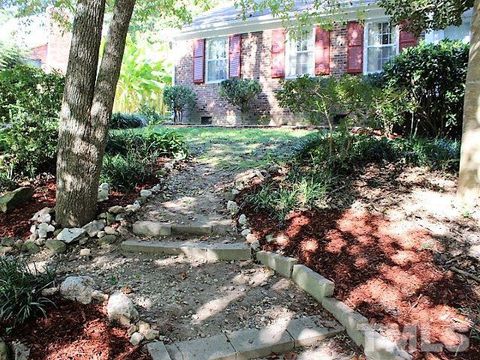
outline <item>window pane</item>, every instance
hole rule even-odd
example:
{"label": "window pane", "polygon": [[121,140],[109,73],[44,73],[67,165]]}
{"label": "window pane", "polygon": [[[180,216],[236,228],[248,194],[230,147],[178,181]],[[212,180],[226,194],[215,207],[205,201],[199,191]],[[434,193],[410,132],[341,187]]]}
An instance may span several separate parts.
{"label": "window pane", "polygon": [[368,45],[371,46],[388,45],[394,43],[393,34],[394,36],[394,28],[390,23],[386,22],[384,23],[372,23],[368,25]]}
{"label": "window pane", "polygon": [[226,58],[226,39],[213,39],[208,41],[207,48],[208,46],[207,58],[212,60],[215,59],[221,59]]}
{"label": "window pane", "polygon": [[214,81],[219,81],[227,79],[227,38],[220,38],[218,39],[209,39],[207,42],[207,81],[211,82]]}
{"label": "window pane", "polygon": [[390,61],[395,54],[395,49],[392,45],[391,47],[380,47],[376,48],[374,47],[368,49],[368,59],[367,72],[377,72],[382,70],[384,65],[389,61]]}

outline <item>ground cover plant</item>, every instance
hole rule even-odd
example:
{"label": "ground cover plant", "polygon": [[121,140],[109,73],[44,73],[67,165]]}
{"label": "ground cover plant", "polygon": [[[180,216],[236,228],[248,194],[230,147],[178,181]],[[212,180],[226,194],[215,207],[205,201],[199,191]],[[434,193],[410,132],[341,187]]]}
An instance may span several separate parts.
{"label": "ground cover plant", "polygon": [[46,306],[52,304],[52,301],[42,295],[42,290],[54,286],[55,274],[50,268],[45,272],[38,272],[36,268],[28,265],[24,260],[18,259],[11,257],[0,257],[0,323],[4,326],[16,326],[25,322],[28,320],[40,315],[46,316]]}

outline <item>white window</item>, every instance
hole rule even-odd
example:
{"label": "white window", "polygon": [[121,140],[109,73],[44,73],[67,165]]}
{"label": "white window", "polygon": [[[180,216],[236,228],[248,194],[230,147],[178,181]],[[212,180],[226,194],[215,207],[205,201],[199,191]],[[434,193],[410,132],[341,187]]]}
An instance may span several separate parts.
{"label": "white window", "polygon": [[297,77],[303,75],[310,75],[314,76],[315,62],[315,42],[314,31],[313,30],[297,37],[293,37],[289,33],[286,46],[286,77]]}
{"label": "white window", "polygon": [[206,44],[206,78],[208,83],[213,83],[220,82],[228,78],[228,38],[222,38],[207,39]]}
{"label": "white window", "polygon": [[397,38],[398,40],[397,28],[389,22],[376,22],[372,23],[368,23],[367,26],[365,40],[366,48],[365,46],[366,56],[366,73],[372,73],[383,71],[383,66],[393,58],[398,53]]}

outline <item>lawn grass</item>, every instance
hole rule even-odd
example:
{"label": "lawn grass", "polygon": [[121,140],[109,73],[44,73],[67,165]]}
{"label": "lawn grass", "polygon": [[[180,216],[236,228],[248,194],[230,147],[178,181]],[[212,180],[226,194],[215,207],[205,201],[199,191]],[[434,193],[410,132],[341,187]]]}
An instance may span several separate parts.
{"label": "lawn grass", "polygon": [[247,169],[264,167],[270,164],[291,156],[300,145],[316,132],[309,130],[250,128],[240,129],[233,128],[199,127],[190,127],[186,128],[157,126],[153,129],[160,131],[165,128],[172,129],[184,136],[192,155],[199,161],[223,170],[241,171]]}

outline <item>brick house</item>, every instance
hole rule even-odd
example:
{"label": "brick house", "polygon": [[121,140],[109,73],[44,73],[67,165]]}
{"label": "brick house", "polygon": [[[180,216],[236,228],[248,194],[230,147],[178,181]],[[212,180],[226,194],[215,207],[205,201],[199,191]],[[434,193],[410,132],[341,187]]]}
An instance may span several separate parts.
{"label": "brick house", "polygon": [[[418,40],[415,36],[391,24],[383,9],[379,8],[373,0],[358,1],[346,1],[345,16],[328,31],[317,26],[300,38],[293,39],[287,30],[282,28],[282,21],[272,16],[270,12],[250,13],[246,21],[241,19],[240,10],[230,4],[213,10],[198,17],[177,35],[172,46],[175,57],[174,83],[191,87],[197,94],[197,106],[184,116],[185,122],[224,125],[239,125],[240,119],[238,111],[219,96],[219,84],[225,79],[238,77],[258,80],[263,88],[262,93],[252,106],[254,118],[261,123],[273,125],[296,124],[302,121],[279,106],[274,93],[281,87],[281,81],[307,74],[313,76],[374,73],[380,71],[385,63],[404,49],[417,44]],[[466,12],[463,25],[425,34],[425,41],[434,42],[447,38],[469,41],[471,14]],[[298,1],[297,11],[306,11],[309,5],[303,1]],[[363,11],[362,22],[357,19],[359,11]]]}

